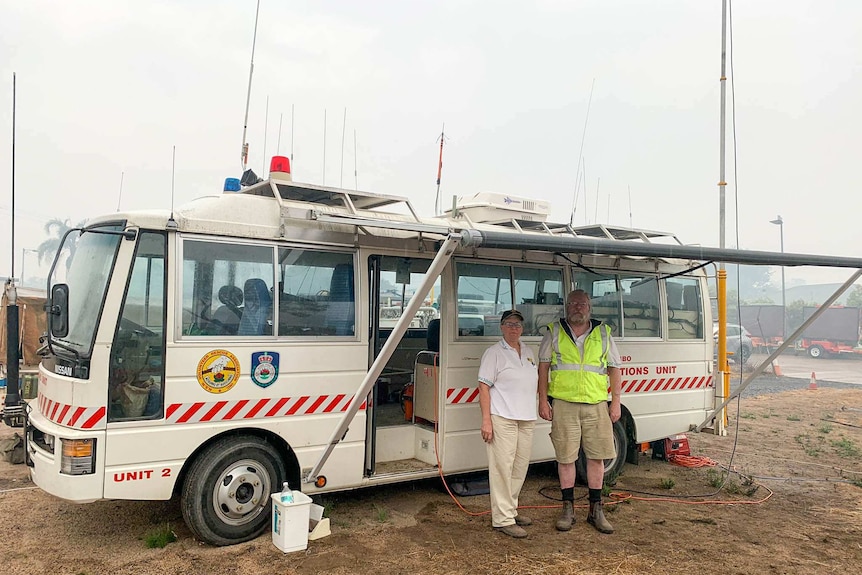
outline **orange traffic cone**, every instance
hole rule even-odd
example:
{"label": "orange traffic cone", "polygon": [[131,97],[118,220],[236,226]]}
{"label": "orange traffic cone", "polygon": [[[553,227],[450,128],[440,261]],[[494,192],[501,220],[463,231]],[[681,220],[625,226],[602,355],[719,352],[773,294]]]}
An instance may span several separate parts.
{"label": "orange traffic cone", "polygon": [[783,372],[780,365],[776,362],[773,362],[772,365],[773,372],[776,377],[781,377],[783,376]]}
{"label": "orange traffic cone", "polygon": [[815,372],[812,372],[811,375],[809,387],[810,390],[816,390],[817,386]]}

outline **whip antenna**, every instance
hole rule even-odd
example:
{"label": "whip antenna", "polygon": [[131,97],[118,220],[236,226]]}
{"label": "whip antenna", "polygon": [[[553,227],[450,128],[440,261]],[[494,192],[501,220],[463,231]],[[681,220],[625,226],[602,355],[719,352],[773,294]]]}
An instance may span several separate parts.
{"label": "whip antenna", "polygon": [[341,150],[340,173],[340,180],[339,187],[343,189],[343,168],[344,152],[344,148],[346,125],[346,117],[347,109],[345,106],[344,113],[343,122],[342,137]]}
{"label": "whip antenna", "polygon": [[166,226],[167,229],[176,230],[178,226],[174,218],[174,202],[175,180],[175,156],[176,146],[174,145],[172,149],[172,160],[171,183],[171,210],[169,219]]}
{"label": "whip antenna", "polygon": [[248,120],[252,85],[252,80],[254,64],[253,62],[256,43],[256,39],[260,1],[258,0],[257,4],[254,29],[252,50],[247,93],[247,101],[245,111],[244,123],[242,139],[241,162],[243,172],[247,168],[248,154],[249,147],[246,141]]}
{"label": "whip antenna", "polygon": [[121,211],[120,210],[122,193],[124,176],[124,172],[121,172],[121,179],[119,188],[117,212]]}
{"label": "whip antenna", "polygon": [[584,144],[592,98],[595,79],[593,79],[590,92],[584,126],[582,134],[582,138],[581,142],[576,175],[576,187],[574,192],[569,225],[573,225],[574,218],[580,183],[580,177],[579,179]]}
{"label": "whip antenna", "polygon": [[445,136],[445,122],[443,124],[439,138],[440,144],[438,168],[436,183],[437,186],[435,208],[435,215],[441,215],[441,204],[440,189],[442,169],[442,159]]}

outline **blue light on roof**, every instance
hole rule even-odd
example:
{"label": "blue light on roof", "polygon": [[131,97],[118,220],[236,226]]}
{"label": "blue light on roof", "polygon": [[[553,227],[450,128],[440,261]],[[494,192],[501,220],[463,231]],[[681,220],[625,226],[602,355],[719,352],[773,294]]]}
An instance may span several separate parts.
{"label": "blue light on roof", "polygon": [[241,187],[239,178],[226,178],[224,186],[224,192],[235,192],[240,191]]}

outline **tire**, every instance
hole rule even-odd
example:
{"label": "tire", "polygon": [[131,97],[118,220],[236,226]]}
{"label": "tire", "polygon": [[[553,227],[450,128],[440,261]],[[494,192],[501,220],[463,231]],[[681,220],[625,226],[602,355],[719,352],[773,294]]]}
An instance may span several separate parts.
{"label": "tire", "polygon": [[198,539],[209,544],[219,546],[235,544],[256,538],[268,529],[271,515],[270,494],[280,490],[286,476],[285,465],[274,447],[263,439],[251,436],[225,437],[215,442],[198,455],[193,462],[183,484],[181,496],[181,506],[184,520]]}
{"label": "tire", "polygon": [[740,365],[745,365],[748,361],[751,356],[751,349],[745,346],[741,346],[739,353],[739,357]]}
{"label": "tire", "polygon": [[[622,471],[625,464],[628,450],[628,438],[622,416],[621,419],[613,424],[613,432],[616,456],[612,459],[608,459],[604,460],[605,467],[604,478],[604,484],[611,485],[615,483],[616,479]],[[587,485],[587,459],[583,451],[581,450],[576,461],[576,474],[579,483]]]}
{"label": "tire", "polygon": [[808,348],[808,353],[811,358],[817,359],[821,358],[825,356],[825,350],[819,345],[813,345]]}

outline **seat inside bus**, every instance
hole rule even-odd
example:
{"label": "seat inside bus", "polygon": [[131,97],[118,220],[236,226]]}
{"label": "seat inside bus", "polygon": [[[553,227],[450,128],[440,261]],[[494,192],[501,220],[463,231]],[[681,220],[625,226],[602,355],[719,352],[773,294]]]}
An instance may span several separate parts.
{"label": "seat inside bus", "polygon": [[268,321],[271,315],[272,299],[269,288],[261,278],[249,278],[244,285],[244,306],[243,313],[238,326],[237,335],[267,335],[272,333],[272,328]]}
{"label": "seat inside bus", "polygon": [[243,292],[239,287],[231,285],[224,285],[219,289],[218,298],[222,305],[215,311],[210,321],[210,331],[216,335],[237,335],[240,322],[243,312],[241,308],[243,301]]}

